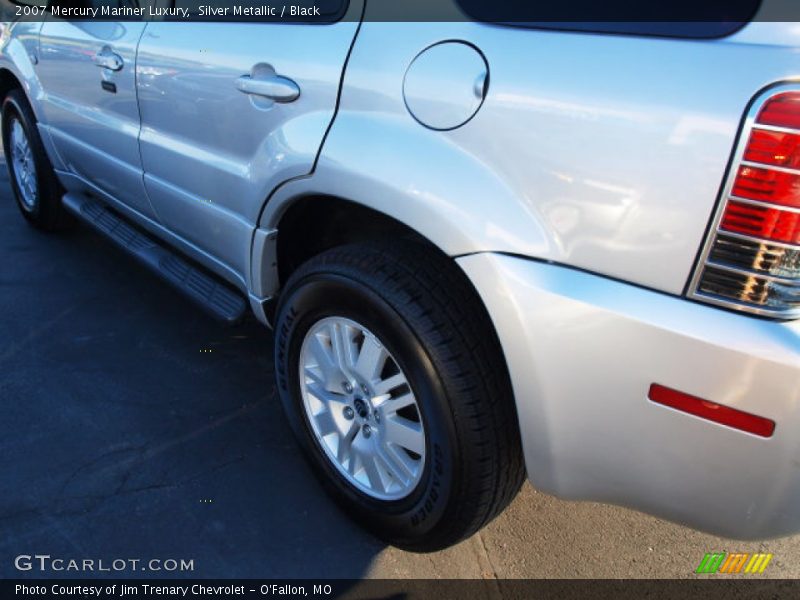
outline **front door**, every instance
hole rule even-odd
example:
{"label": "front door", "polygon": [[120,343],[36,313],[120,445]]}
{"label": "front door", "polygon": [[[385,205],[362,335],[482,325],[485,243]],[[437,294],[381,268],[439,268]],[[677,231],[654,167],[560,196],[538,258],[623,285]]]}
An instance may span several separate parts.
{"label": "front door", "polygon": [[[40,36],[40,61],[36,69],[44,91],[43,105],[46,125],[50,132],[55,146],[68,170],[102,191],[151,218],[153,213],[145,193],[138,141],[140,123],[136,91],[136,52],[139,41],[146,26],[145,22],[67,21],[50,15],[43,25]],[[81,5],[108,5],[110,2],[82,1]],[[53,2],[52,5],[75,6],[74,2]],[[118,5],[139,4],[131,0],[119,0]]]}
{"label": "front door", "polygon": [[249,263],[251,238],[266,198],[283,181],[309,173],[335,111],[342,71],[359,22],[351,14],[361,14],[354,0],[346,17],[332,24],[312,24],[269,22],[151,22],[140,43],[137,70],[140,108],[142,119],[141,147],[146,189],[155,209],[164,224],[194,246],[214,258],[222,270],[232,272],[243,280]]}

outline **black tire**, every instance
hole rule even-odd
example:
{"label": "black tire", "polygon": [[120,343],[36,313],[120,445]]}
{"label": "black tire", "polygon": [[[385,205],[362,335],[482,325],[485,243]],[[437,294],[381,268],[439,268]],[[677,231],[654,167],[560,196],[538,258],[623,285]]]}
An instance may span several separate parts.
{"label": "black tire", "polygon": [[[434,551],[456,543],[477,531],[502,511],[517,494],[525,475],[516,411],[507,369],[497,335],[477,294],[450,259],[422,245],[411,243],[403,245],[364,244],[343,246],[325,252],[300,267],[288,280],[275,316],[275,360],[278,389],[290,424],[324,486],[355,521],[389,543],[412,551]],[[299,381],[300,351],[305,335],[321,318],[339,316],[359,322],[376,335],[399,363],[417,397],[427,436],[425,464],[419,484],[407,497],[394,501],[381,501],[364,494],[343,477],[320,446],[305,415]]]}
{"label": "black tire", "polygon": [[[2,138],[8,172],[12,191],[20,211],[29,223],[42,230],[53,231],[65,229],[73,224],[73,220],[64,207],[62,201],[64,190],[57,179],[40,137],[35,116],[23,92],[15,88],[4,98],[2,110]],[[11,154],[11,131],[15,121],[19,122],[28,140],[32,152],[36,173],[37,192],[30,206],[23,200],[23,194],[18,183]]]}

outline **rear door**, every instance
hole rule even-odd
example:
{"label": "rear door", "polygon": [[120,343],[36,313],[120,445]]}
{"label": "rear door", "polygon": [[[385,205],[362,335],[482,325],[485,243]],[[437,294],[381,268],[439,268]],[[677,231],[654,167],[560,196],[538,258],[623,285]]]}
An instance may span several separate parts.
{"label": "rear door", "polygon": [[[146,197],[138,145],[140,122],[136,96],[135,73],[136,48],[147,23],[142,22],[117,22],[93,20],[69,21],[50,15],[42,28],[40,36],[40,60],[37,70],[44,91],[43,106],[48,127],[57,150],[68,170],[104,192],[147,216],[153,217],[153,212]],[[76,3],[59,0],[50,5],[68,7],[139,6],[137,0],[82,0]]]}
{"label": "rear door", "polygon": [[[163,224],[215,260],[212,269],[244,279],[249,260],[251,239],[262,207],[270,192],[284,180],[310,173],[326,131],[334,115],[342,71],[358,25],[359,1],[352,1],[344,17],[329,25],[258,21],[236,22],[151,22],[140,43],[137,71],[142,128],[140,143],[147,192]],[[197,2],[178,2],[177,6],[192,7]],[[264,4],[258,1],[238,3],[243,6]]]}

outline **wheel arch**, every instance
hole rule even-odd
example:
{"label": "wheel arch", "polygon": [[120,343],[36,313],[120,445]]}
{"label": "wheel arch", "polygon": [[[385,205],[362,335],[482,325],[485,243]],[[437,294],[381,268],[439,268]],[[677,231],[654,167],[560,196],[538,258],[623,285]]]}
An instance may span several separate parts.
{"label": "wheel arch", "polygon": [[434,243],[412,228],[387,214],[364,205],[340,197],[323,194],[309,194],[297,198],[285,207],[276,228],[277,232],[276,247],[278,285],[282,287],[294,271],[303,263],[324,251],[339,245],[380,240],[392,236],[405,240],[412,240],[444,254]]}
{"label": "wheel arch", "polygon": [[6,38],[0,47],[0,98],[4,98],[11,89],[20,89],[24,92],[36,118],[40,123],[44,121],[41,103],[44,93],[34,63],[38,54],[38,34],[41,23],[35,23],[17,22],[10,26],[6,25],[7,29],[1,34]]}
{"label": "wheel arch", "polygon": [[427,247],[430,251],[446,258],[466,281],[466,276],[445,248],[419,231],[393,216],[368,205],[344,197],[321,192],[311,191],[285,198],[277,208],[277,203],[268,206],[272,211],[270,219],[261,221],[270,225],[256,230],[252,249],[250,278],[251,302],[259,319],[268,323],[272,320],[272,310],[283,286],[294,271],[307,260],[333,247],[348,244],[384,240],[392,236],[400,242],[413,242]]}
{"label": "wheel arch", "polygon": [[8,68],[0,68],[0,100],[4,99],[12,89],[24,89],[22,84],[18,77]]}
{"label": "wheel arch", "polygon": [[0,45],[0,104],[10,91],[18,89],[22,91],[36,119],[40,135],[48,156],[54,167],[58,170],[64,170],[64,164],[52,140],[43,105],[45,94],[35,68],[33,57],[38,53],[38,29],[30,32],[20,29],[25,27],[35,25],[34,23],[17,22],[12,26],[12,30],[4,33],[10,37],[4,44]]}
{"label": "wheel arch", "polygon": [[[250,290],[254,296],[263,299],[277,294],[286,275],[279,253],[284,253],[298,213],[313,219],[316,210],[323,216],[337,205],[370,218],[360,219],[366,224],[359,231],[349,228],[348,233],[358,235],[351,241],[360,241],[374,234],[374,224],[414,237],[452,258],[482,252],[501,252],[536,257],[549,257],[558,246],[557,236],[527,199],[518,196],[499,173],[495,173],[477,159],[436,132],[420,132],[418,125],[399,125],[394,121],[374,123],[367,131],[373,139],[376,128],[387,131],[379,150],[373,140],[361,139],[367,127],[354,124],[340,128],[339,116],[311,175],[290,180],[273,192],[264,205],[255,233],[250,266]],[[345,235],[333,235],[337,240],[349,241]]]}

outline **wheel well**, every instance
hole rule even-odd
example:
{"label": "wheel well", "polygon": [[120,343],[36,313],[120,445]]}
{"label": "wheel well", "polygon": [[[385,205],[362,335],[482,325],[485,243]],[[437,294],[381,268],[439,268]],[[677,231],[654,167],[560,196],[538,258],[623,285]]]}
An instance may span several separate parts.
{"label": "wheel well", "polygon": [[281,288],[298,267],[312,257],[333,247],[349,243],[386,239],[389,235],[408,240],[412,240],[430,246],[434,251],[441,252],[435,246],[411,228],[385,214],[368,208],[356,203],[330,196],[308,196],[295,201],[282,216],[278,225],[277,251],[278,273]]}
{"label": "wheel well", "polygon": [[22,85],[21,83],[12,72],[6,69],[0,69],[0,100],[4,99],[12,89],[22,89]]}

